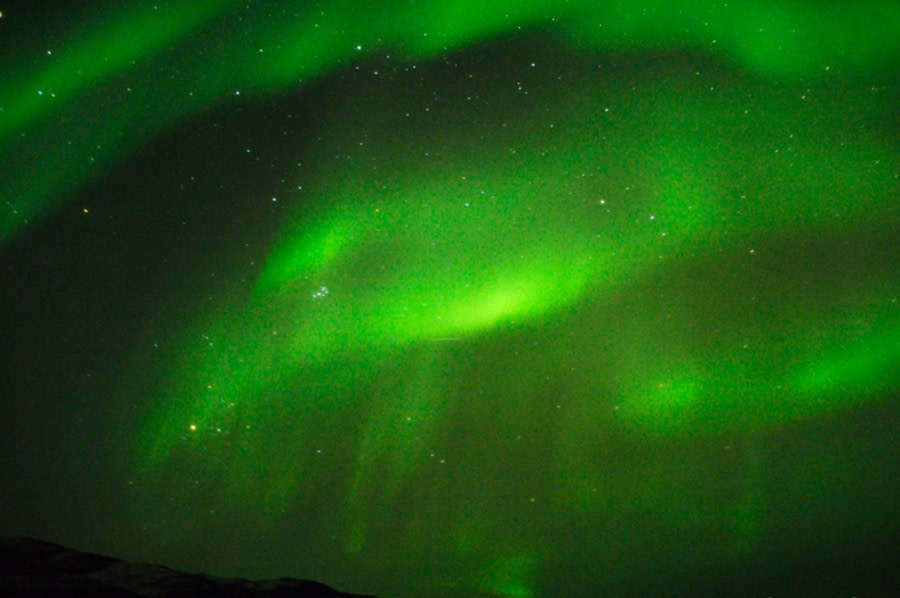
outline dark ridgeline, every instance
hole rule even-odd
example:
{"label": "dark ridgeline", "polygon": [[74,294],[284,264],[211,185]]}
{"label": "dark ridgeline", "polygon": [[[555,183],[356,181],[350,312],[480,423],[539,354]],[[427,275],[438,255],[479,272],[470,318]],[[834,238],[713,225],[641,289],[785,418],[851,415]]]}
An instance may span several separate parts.
{"label": "dark ridgeline", "polygon": [[252,596],[317,598],[364,597],[335,590],[324,584],[307,580],[284,578],[269,580],[250,580],[239,578],[220,578],[208,575],[183,573],[160,565],[133,563],[106,556],[82,552],[51,543],[29,538],[14,538],[0,537],[0,595],[7,596],[81,595],[128,596]]}

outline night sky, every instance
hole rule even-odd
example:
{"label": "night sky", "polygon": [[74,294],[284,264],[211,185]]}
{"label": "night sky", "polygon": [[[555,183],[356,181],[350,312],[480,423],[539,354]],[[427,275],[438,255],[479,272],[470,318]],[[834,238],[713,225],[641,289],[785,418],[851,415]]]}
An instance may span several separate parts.
{"label": "night sky", "polygon": [[874,595],[897,581],[900,507],[896,478],[900,335],[900,4],[889,0],[570,0],[428,0],[53,2],[1,0],[0,22],[0,534],[33,536],[86,550],[223,576],[313,578],[343,590],[393,597],[440,596],[511,597],[626,595]]}

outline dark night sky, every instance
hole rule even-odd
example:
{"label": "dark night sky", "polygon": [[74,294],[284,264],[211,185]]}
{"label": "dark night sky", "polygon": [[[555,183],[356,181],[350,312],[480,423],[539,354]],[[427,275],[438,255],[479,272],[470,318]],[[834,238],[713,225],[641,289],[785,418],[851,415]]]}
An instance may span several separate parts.
{"label": "dark night sky", "polygon": [[224,576],[312,578],[343,590],[388,596],[875,595],[897,581],[897,396],[900,328],[898,258],[898,8],[892,2],[553,2],[226,2],[45,3],[5,0],[0,9],[0,534],[32,536],[91,551]]}

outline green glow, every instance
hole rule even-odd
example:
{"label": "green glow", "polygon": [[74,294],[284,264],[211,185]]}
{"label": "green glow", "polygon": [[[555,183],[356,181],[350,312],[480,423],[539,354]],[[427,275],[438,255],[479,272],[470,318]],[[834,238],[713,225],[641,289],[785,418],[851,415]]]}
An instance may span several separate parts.
{"label": "green glow", "polygon": [[[409,61],[420,60],[495,36],[526,29],[543,29],[592,51],[622,48],[638,50],[666,45],[720,54],[770,78],[792,80],[823,77],[833,71],[859,76],[890,71],[900,47],[900,6],[887,1],[835,2],[824,8],[812,3],[738,0],[719,7],[700,0],[678,3],[649,0],[638,2],[609,2],[540,0],[507,4],[465,0],[410,3],[386,0],[373,4],[345,0],[303,10],[291,2],[272,7],[270,14],[251,10],[230,0],[210,0],[198,3],[161,2],[102,19],[70,43],[47,57],[46,66],[32,67],[33,55],[23,56],[0,82],[0,133],[6,156],[0,167],[8,172],[0,185],[0,196],[8,201],[0,219],[0,239],[5,239],[64,200],[68,193],[162,131],[203,108],[255,94],[278,89],[292,89],[363,55],[394,51]],[[232,34],[236,21],[245,29],[242,36]],[[35,54],[47,51],[29,48]]]}
{"label": "green glow", "polygon": [[524,554],[517,554],[499,560],[493,564],[490,570],[485,572],[482,582],[482,589],[487,590],[494,595],[509,598],[530,598],[534,596],[533,587],[533,579],[535,575],[535,565],[538,560],[534,555]]}
{"label": "green glow", "polygon": [[[749,261],[766,252],[766,237],[821,234],[877,219],[890,222],[896,211],[889,199],[897,159],[879,137],[863,135],[851,148],[842,148],[843,130],[823,102],[807,108],[810,101],[758,88],[749,102],[728,89],[711,96],[705,87],[676,78],[664,82],[672,88],[647,95],[629,81],[603,80],[603,90],[587,87],[555,104],[558,127],[524,144],[511,132],[517,151],[448,158],[436,165],[399,154],[388,129],[370,131],[371,145],[359,150],[354,163],[367,164],[375,155],[404,167],[388,175],[383,189],[365,191],[367,172],[350,167],[311,213],[300,212],[280,236],[249,302],[217,316],[212,328],[216,346],[187,356],[177,394],[190,397],[152,430],[154,462],[173,448],[192,422],[204,429],[233,421],[233,404],[257,414],[276,396],[319,370],[338,367],[331,400],[342,401],[381,369],[379,352],[474,340],[491,331],[513,330],[539,320],[549,323],[588,302],[666,277],[670,259],[709,256],[738,244]],[[791,376],[822,376],[782,370],[786,362],[818,372],[828,367],[805,337],[832,334],[828,327],[803,330],[804,323],[747,316],[738,333],[755,337],[752,347],[734,339],[728,348],[701,346],[690,328],[661,339],[646,334],[686,303],[656,304],[630,322],[615,322],[616,355],[596,355],[595,360],[621,362],[624,382],[612,391],[624,405],[619,416],[652,434],[719,432],[789,421],[852,399],[840,391],[809,400],[811,381],[795,382]],[[390,455],[385,500],[416,475],[420,468],[397,427],[401,412],[416,413],[410,437],[428,438],[441,407],[446,399],[423,383],[392,394],[400,403],[372,420],[365,432],[354,487],[369,485],[375,455]],[[593,98],[629,94],[644,98],[639,104],[618,106],[614,127]],[[816,110],[822,127],[814,137],[795,125],[794,110]],[[637,83],[656,90],[662,74],[647,71]],[[896,357],[896,348],[877,339],[881,363]],[[780,340],[782,327],[797,327],[790,343]],[[693,124],[710,118],[717,126],[700,130]],[[540,147],[557,148],[548,159],[538,157]],[[854,371],[881,371],[882,366],[859,365]],[[460,140],[447,135],[441,142],[452,147]],[[337,365],[349,360],[359,366],[350,370]],[[667,347],[661,363],[657,340]],[[203,390],[209,379],[217,381],[214,389]],[[888,107],[874,103],[875,113]]]}
{"label": "green glow", "polygon": [[188,5],[178,2],[159,2],[152,6],[137,6],[130,12],[112,16],[105,22],[91,23],[93,31],[83,39],[73,35],[71,40],[54,40],[63,47],[54,54],[52,49],[45,50],[47,66],[34,76],[3,80],[0,89],[0,104],[3,108],[0,124],[0,140],[18,130],[24,130],[38,119],[58,110],[59,106],[75,99],[79,92],[101,83],[140,60],[146,60],[159,53],[167,46],[178,42],[232,2],[220,0],[202,0]]}
{"label": "green glow", "polygon": [[841,396],[864,397],[887,391],[897,386],[899,372],[896,364],[900,355],[900,323],[896,319],[892,321],[881,321],[874,324],[872,330],[849,339],[843,335],[837,336],[838,342],[831,340],[829,344],[837,346],[825,350],[809,365],[796,373],[793,379],[793,385],[798,392],[814,401],[821,401]]}
{"label": "green glow", "polygon": [[[702,486],[709,469],[670,459],[618,467],[594,456],[609,435],[619,434],[663,452],[669,440],[756,435],[875,399],[897,384],[889,368],[898,358],[890,284],[884,259],[864,259],[821,280],[797,275],[808,268],[830,270],[832,257],[803,247],[819,238],[830,253],[854,230],[896,221],[896,154],[880,133],[847,128],[832,107],[853,104],[876,119],[892,110],[882,97],[859,91],[765,86],[738,74],[732,87],[712,94],[691,73],[652,69],[549,95],[547,102],[484,147],[472,150],[452,127],[409,131],[386,119],[365,119],[365,100],[348,108],[353,126],[334,126],[334,139],[308,158],[315,172],[340,148],[354,147],[346,165],[311,180],[277,237],[253,290],[234,297],[229,307],[200,321],[173,362],[172,383],[162,383],[158,411],[142,431],[141,464],[151,478],[208,466],[212,454],[225,461],[216,487],[220,503],[250,505],[261,525],[276,526],[290,506],[316,501],[303,480],[323,473],[316,461],[324,430],[340,429],[352,448],[334,520],[335,542],[357,561],[390,568],[390,559],[380,556],[393,541],[403,545],[409,562],[424,562],[434,550],[458,559],[426,576],[434,586],[504,596],[532,596],[545,572],[539,556],[484,559],[499,545],[542,546],[516,522],[545,506],[587,526],[634,516],[615,497],[699,542],[690,558],[712,563],[753,552],[768,531],[768,499],[753,446],[736,463],[739,481],[719,491]],[[558,416],[547,474],[555,482],[545,495],[529,497],[528,479],[512,483],[524,496],[497,498],[465,482],[503,479],[502,452],[443,440],[454,422],[492,421],[500,412],[513,423],[489,425],[492,439],[513,438],[545,418]],[[599,552],[615,576],[635,548],[613,528]],[[446,151],[435,161],[405,152],[424,138]],[[434,480],[459,459],[466,465],[444,484]],[[539,118],[556,126],[534,134],[527,122]],[[221,430],[229,430],[230,449],[219,448]],[[377,164],[379,185],[371,186],[369,164]],[[397,530],[384,529],[384,519],[399,522]],[[815,130],[799,125],[814,114]],[[686,491],[682,473],[698,487]]]}
{"label": "green glow", "polygon": [[900,13],[895,5],[877,0],[825,3],[804,0],[788,3],[769,0],[746,2],[711,3],[703,0],[692,0],[676,3],[659,0],[636,3],[619,0],[605,3],[602,9],[577,22],[580,39],[589,44],[602,44],[625,48],[636,48],[662,40],[690,47],[718,50],[769,76],[790,79],[821,74],[826,69],[844,69],[863,72],[873,68],[886,67],[894,61],[897,51],[896,31],[900,23]]}
{"label": "green glow", "polygon": [[[32,70],[26,57],[0,80],[0,199],[0,239],[7,241],[137,149],[206,110],[248,106],[303,89],[327,95],[328,110],[303,115],[321,134],[279,146],[298,167],[278,182],[297,192],[278,194],[285,218],[274,236],[222,240],[268,248],[255,278],[223,269],[215,307],[185,290],[187,307],[152,369],[136,358],[133,394],[145,400],[133,447],[141,507],[152,506],[161,536],[191,551],[209,513],[269,534],[307,532],[335,562],[350,562],[375,579],[415,579],[416,589],[528,598],[557,582],[553,563],[593,560],[612,581],[632,575],[661,536],[689,562],[716,564],[750,555],[772,538],[781,482],[771,438],[891,399],[899,384],[900,338],[896,252],[890,249],[900,217],[895,73],[900,44],[900,6],[893,2],[647,1],[342,1],[323,3],[272,2],[268,13],[235,2],[159,3],[160,18],[138,8],[102,19],[74,39],[60,61]],[[850,475],[836,458],[795,457],[794,471],[814,467],[786,486],[824,505],[829,471]],[[509,52],[521,42],[542,49],[515,54],[518,65],[479,63],[478,52]],[[182,519],[181,508],[202,516],[179,528]]]}

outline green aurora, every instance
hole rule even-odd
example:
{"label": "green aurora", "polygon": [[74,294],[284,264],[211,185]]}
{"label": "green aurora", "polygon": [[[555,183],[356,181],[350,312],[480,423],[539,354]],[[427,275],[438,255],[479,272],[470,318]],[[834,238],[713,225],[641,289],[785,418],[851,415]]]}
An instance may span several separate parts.
{"label": "green aurora", "polygon": [[[893,2],[660,1],[380,2],[291,3],[167,2],[98,11],[37,69],[33,51],[0,78],[2,237],[6,243],[165,131],[228,102],[258,103],[346,71],[355,83],[320,123],[329,134],[297,153],[298,171],[286,215],[255,281],[230,283],[233,293],[213,308],[190,304],[157,373],[136,355],[132,377],[151,396],[136,427],[133,463],[140,477],[139,509],[177,544],[193,548],[231,522],[259,539],[295,534],[322,547],[320,574],[359,569],[357,592],[374,578],[387,595],[539,596],[560,591],[553,569],[565,561],[602,563],[606,582],[636,577],[646,536],[669,538],[680,560],[711,567],[753,554],[774,535],[780,434],[894,400],[900,378],[900,288],[895,235],[900,220],[896,66],[900,48],[900,6]],[[811,432],[817,452],[787,460],[788,508],[826,512],[841,499],[829,482],[854,468]],[[490,73],[476,52],[520,44],[537,51],[518,77],[468,90],[465,72]],[[441,63],[458,65],[458,79],[442,80],[433,94],[415,88],[416,71]],[[590,572],[582,571],[566,595],[592,595]]]}
{"label": "green aurora", "polygon": [[0,239],[5,239],[59,203],[75,187],[107,170],[118,158],[199,111],[237,96],[248,97],[297,87],[364,56],[386,51],[408,61],[428,60],[478,41],[523,30],[537,30],[589,52],[663,47],[711,51],[772,80],[801,81],[820,79],[825,68],[859,79],[890,70],[900,49],[900,11],[895,3],[878,0],[824,3],[739,0],[722,4],[698,0],[676,3],[663,1],[611,2],[545,0],[489,3],[460,0],[411,2],[383,0],[362,5],[355,0],[342,0],[305,6],[286,1],[262,8],[232,0],[205,0],[189,3],[165,0],[77,13],[54,41],[61,47],[56,52],[38,47],[27,37],[16,39],[16,30],[0,19],[19,46],[20,61],[9,62],[0,85],[0,137],[6,148],[0,167],[4,173],[0,194],[7,202],[0,218]]}

